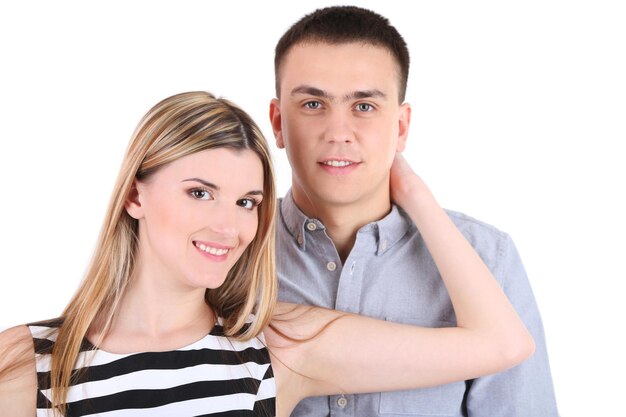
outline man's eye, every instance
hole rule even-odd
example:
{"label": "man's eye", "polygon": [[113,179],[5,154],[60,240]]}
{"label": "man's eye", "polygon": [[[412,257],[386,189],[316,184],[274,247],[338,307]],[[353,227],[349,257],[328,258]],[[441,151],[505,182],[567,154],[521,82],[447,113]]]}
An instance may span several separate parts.
{"label": "man's eye", "polygon": [[373,106],[367,103],[359,103],[356,107],[358,111],[363,112],[369,112],[373,110],[374,108]]}
{"label": "man's eye", "polygon": [[320,108],[321,107],[321,103],[317,101],[310,101],[304,104],[307,109],[315,110]]}

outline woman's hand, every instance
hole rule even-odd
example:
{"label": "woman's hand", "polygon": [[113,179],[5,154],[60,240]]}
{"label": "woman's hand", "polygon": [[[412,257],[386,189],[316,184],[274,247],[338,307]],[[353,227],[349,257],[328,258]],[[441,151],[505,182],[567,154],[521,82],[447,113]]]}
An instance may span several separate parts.
{"label": "woman's hand", "polygon": [[423,181],[414,171],[401,153],[396,153],[390,172],[390,195],[393,202],[404,209],[408,212],[413,208],[417,209],[421,202],[426,201],[432,202],[434,198],[431,192]]}

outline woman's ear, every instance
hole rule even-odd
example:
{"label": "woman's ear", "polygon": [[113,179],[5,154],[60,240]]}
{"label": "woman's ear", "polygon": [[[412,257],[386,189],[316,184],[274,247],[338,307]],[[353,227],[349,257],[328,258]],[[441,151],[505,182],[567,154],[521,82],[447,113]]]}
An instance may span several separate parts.
{"label": "woman's ear", "polygon": [[127,212],[130,216],[138,220],[144,215],[140,197],[140,190],[139,192],[140,185],[136,178],[133,182],[130,192],[128,194],[124,205]]}

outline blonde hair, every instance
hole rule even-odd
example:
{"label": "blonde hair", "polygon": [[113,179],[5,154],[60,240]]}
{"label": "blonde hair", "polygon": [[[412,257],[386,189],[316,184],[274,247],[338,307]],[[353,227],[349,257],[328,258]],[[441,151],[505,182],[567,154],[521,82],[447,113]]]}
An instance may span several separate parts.
{"label": "blonde hair", "polygon": [[[158,103],[141,120],[130,141],[118,176],[92,261],[79,288],[63,312],[64,323],[60,328],[52,353],[51,378],[53,408],[63,415],[67,409],[65,403],[81,344],[90,329],[97,328],[106,335],[134,268],[134,257],[137,246],[137,221],[126,212],[125,203],[136,178],[144,179],[172,161],[200,151],[225,147],[237,150],[249,149],[255,152],[262,162],[264,174],[264,198],[258,212],[258,228],[254,239],[228,274],[223,285],[215,289],[208,289],[205,294],[206,301],[224,321],[225,334],[239,340],[246,340],[256,336],[269,322],[275,302],[277,287],[274,256],[274,215],[276,200],[273,170],[268,146],[260,130],[248,114],[231,102],[206,92],[189,92],[175,95]],[[251,313],[256,317],[248,327],[244,325]]]}

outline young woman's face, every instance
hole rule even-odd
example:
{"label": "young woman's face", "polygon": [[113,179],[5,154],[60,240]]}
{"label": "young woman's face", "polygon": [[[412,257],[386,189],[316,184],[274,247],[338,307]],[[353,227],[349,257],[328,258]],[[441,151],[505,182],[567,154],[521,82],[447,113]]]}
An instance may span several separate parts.
{"label": "young woman's face", "polygon": [[127,212],[139,220],[139,250],[138,257],[139,273],[194,288],[215,288],[221,285],[229,271],[255,236],[258,224],[258,205],[263,197],[263,168],[259,157],[251,150],[236,151],[225,147],[220,149],[202,151],[179,159],[163,167],[144,181],[136,181],[136,192],[127,203]]}

